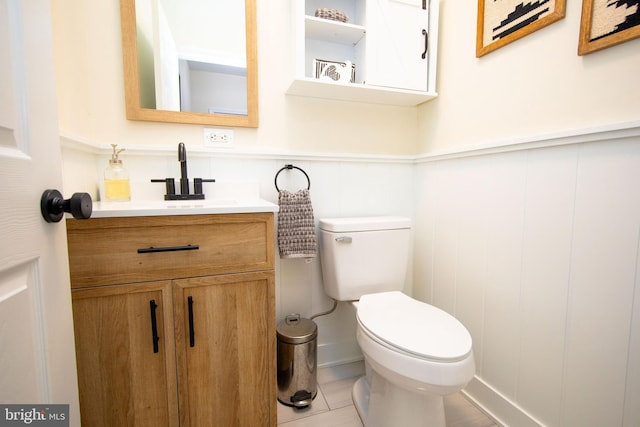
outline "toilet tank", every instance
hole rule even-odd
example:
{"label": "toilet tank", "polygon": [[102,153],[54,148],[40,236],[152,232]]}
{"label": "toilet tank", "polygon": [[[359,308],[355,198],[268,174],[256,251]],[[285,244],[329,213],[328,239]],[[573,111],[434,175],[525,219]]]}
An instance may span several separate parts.
{"label": "toilet tank", "polygon": [[397,290],[401,291],[404,287],[407,270],[410,247],[411,222],[408,217],[379,217],[333,218],[319,219],[319,240],[324,289],[327,295],[339,301],[357,300],[364,294]]}

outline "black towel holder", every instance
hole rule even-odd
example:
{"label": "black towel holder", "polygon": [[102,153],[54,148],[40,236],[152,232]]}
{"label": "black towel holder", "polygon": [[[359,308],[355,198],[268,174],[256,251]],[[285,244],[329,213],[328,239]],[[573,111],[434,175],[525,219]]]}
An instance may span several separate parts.
{"label": "black towel holder", "polygon": [[285,166],[280,169],[276,174],[274,179],[274,183],[277,191],[280,192],[280,189],[278,188],[277,181],[279,174],[286,169],[287,170],[296,169],[303,173],[305,176],[308,182],[307,190],[309,190],[311,185],[309,176],[308,175],[304,170],[294,165],[290,164],[285,164]]}

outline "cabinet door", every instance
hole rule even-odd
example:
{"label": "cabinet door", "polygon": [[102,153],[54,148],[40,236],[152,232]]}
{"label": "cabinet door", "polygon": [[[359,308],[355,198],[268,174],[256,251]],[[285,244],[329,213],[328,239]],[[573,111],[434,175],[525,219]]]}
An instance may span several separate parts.
{"label": "cabinet door", "polygon": [[422,91],[428,91],[428,52],[425,54],[429,28],[428,0],[367,0],[367,60],[366,83],[372,85]]}
{"label": "cabinet door", "polygon": [[131,285],[106,286],[72,291],[72,297],[82,425],[95,427],[132,426],[177,426],[177,387],[175,377],[175,352],[171,300],[171,281]]}
{"label": "cabinet door", "polygon": [[175,320],[181,426],[244,426],[248,427],[275,426],[276,418],[274,282],[272,272],[258,272],[187,279],[174,281]]}

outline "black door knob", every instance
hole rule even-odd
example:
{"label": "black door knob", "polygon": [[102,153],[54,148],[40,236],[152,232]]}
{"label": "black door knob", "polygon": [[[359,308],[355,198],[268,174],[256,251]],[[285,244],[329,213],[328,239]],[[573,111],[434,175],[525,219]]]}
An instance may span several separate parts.
{"label": "black door knob", "polygon": [[71,198],[65,200],[60,192],[54,189],[48,189],[43,192],[41,199],[41,213],[46,222],[59,222],[62,218],[65,212],[71,213],[74,218],[82,219],[86,219],[90,218],[92,211],[92,201],[91,196],[87,193],[74,193]]}

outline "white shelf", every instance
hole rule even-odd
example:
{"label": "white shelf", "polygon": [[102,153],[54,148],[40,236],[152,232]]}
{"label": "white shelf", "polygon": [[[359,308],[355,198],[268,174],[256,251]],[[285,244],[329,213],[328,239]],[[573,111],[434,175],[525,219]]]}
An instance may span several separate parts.
{"label": "white shelf", "polygon": [[306,38],[348,45],[355,45],[364,37],[366,32],[365,27],[357,25],[308,16],[305,16],[305,24]]}
{"label": "white shelf", "polygon": [[370,103],[403,106],[414,106],[433,99],[437,97],[437,93],[415,91],[393,88],[381,87],[355,83],[345,84],[326,82],[310,78],[303,79],[295,79],[287,90],[287,94],[294,95],[327,99]]}

